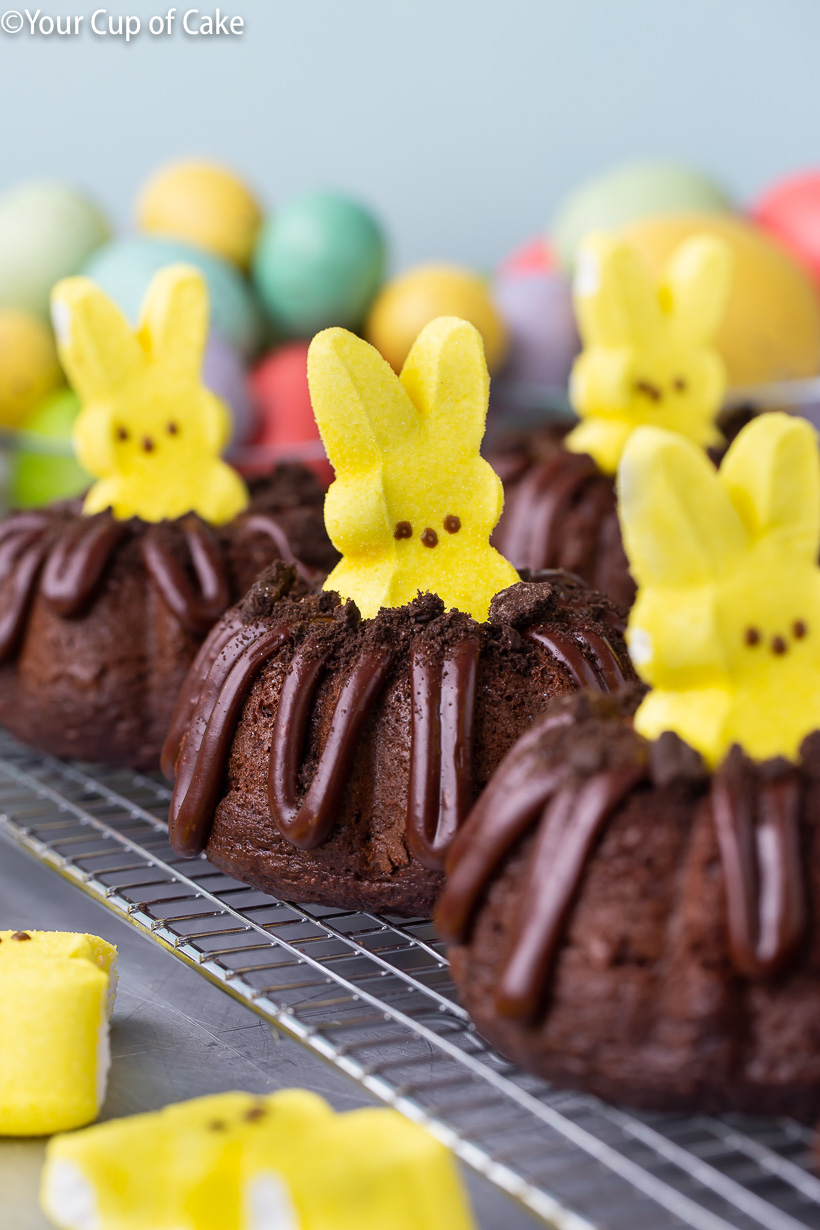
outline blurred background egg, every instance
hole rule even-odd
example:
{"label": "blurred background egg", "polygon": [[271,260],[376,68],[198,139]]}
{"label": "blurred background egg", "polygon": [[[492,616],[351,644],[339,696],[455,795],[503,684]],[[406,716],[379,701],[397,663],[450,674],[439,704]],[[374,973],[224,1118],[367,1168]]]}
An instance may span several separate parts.
{"label": "blurred background egg", "polygon": [[619,166],[585,182],[567,196],[556,212],[550,229],[549,240],[561,265],[566,269],[573,268],[576,249],[583,236],[592,230],[613,231],[641,218],[690,212],[723,212],[731,210],[732,206],[724,191],[710,179],[695,169],[666,161],[646,161]]}
{"label": "blurred background egg", "polygon": [[151,234],[178,239],[202,248],[247,269],[262,221],[262,209],[247,185],[229,170],[215,164],[193,161],[180,161],[160,168],[143,187],[137,206],[137,218],[140,229]]}
{"label": "blurred background egg", "polygon": [[503,260],[499,268],[499,273],[505,275],[512,275],[528,273],[544,273],[556,268],[556,263],[554,253],[543,236],[537,236],[517,248]]}
{"label": "blurred background egg", "polygon": [[632,243],[658,276],[676,245],[695,233],[711,233],[727,241],[733,255],[733,281],[726,316],[717,334],[717,344],[727,364],[730,385],[742,385],[815,375],[820,369],[820,299],[811,278],[799,263],[783,248],[753,224],[737,216],[692,214],[671,217],[647,219],[624,229],[622,235]]}
{"label": "blurred background egg", "polygon": [[263,323],[259,309],[248,283],[231,263],[201,249],[180,241],[152,236],[138,235],[115,240],[99,250],[83,268],[83,273],[94,280],[118,305],[133,324],[138,321],[141,305],[151,279],[159,269],[174,263],[188,263],[200,270],[208,284],[212,327],[243,355],[252,355],[258,348],[263,338]]}
{"label": "blurred background egg", "polygon": [[250,397],[246,365],[240,353],[217,332],[211,330],[204,355],[202,372],[204,384],[228,406],[232,418],[233,426],[230,445],[245,445],[256,431],[257,417]]}
{"label": "blurred background egg", "polygon": [[62,389],[45,400],[26,417],[21,425],[24,433],[11,457],[9,477],[9,499],[13,507],[34,507],[77,496],[86,490],[92,481],[90,476],[75,459],[71,440],[74,421],[80,409],[79,400],[70,389]]}
{"label": "blurred background egg", "polygon": [[820,170],[793,176],[774,185],[757,201],[752,210],[753,217],[770,235],[787,247],[808,270],[820,286]]}
{"label": "blurred background egg", "polygon": [[573,306],[571,281],[562,271],[530,270],[505,263],[498,271],[493,284],[493,300],[504,322],[509,338],[508,356],[501,375],[502,381],[524,386],[560,388],[567,385],[572,364],[580,349],[580,341]]}
{"label": "blurred background egg", "polygon": [[51,329],[38,317],[26,311],[7,309],[0,311],[0,426],[9,427],[19,426],[29,411],[64,382]]}
{"label": "blurred background egg", "polygon": [[281,456],[302,460],[311,467],[326,485],[333,479],[332,468],[325,458],[311,404],[307,376],[307,355],[309,342],[299,340],[284,344],[264,357],[255,367],[250,378],[251,393],[259,423],[252,443],[262,448],[272,458]]}
{"label": "blurred background egg", "polygon": [[488,367],[491,373],[499,368],[506,354],[508,340],[505,325],[491,297],[486,280],[470,270],[450,264],[425,264],[413,268],[391,280],[381,291],[373,304],[365,325],[365,337],[384,357],[396,371],[400,370],[416,337],[429,322],[439,316],[456,316],[470,321],[482,335]]}
{"label": "blurred background egg", "polygon": [[70,186],[54,182],[34,182],[20,185],[0,194],[0,307],[26,310],[47,320],[49,315],[49,299],[52,288],[59,279],[79,272],[90,257],[110,236],[108,224],[97,206]]}
{"label": "blurred background egg", "polygon": [[316,192],[295,199],[265,221],[253,257],[253,277],[265,307],[275,327],[286,337],[309,337],[325,327],[336,326],[358,329],[382,280],[386,256],[386,240],[374,215],[357,202],[330,192]]}

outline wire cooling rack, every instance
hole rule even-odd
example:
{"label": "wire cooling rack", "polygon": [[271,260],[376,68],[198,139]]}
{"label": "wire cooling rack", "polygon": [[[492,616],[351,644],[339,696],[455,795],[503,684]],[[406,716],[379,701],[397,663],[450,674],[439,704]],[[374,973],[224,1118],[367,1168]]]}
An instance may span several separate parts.
{"label": "wire cooling rack", "polygon": [[203,860],[181,861],[167,844],[164,821],[170,792],[146,776],[69,764],[30,751],[0,732],[0,832],[121,916],[286,1033],[356,1080],[375,1096],[428,1127],[463,1160],[559,1230],[761,1230],[820,1230],[820,1180],[810,1169],[811,1132],[791,1121],[634,1114],[583,1096],[559,1092],[512,1066],[480,1040],[457,1001],[442,948],[429,921],[411,922],[280,902],[226,876]]}

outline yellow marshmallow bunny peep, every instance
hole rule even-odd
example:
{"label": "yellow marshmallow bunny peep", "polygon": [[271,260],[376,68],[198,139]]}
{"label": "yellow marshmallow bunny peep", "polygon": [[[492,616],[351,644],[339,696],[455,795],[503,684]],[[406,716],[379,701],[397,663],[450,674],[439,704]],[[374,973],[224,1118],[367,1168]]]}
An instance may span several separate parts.
{"label": "yellow marshmallow bunny peep", "polygon": [[694,236],[679,246],[672,255],[659,286],[654,283],[635,251],[624,242],[602,234],[588,235],[580,248],[574,285],[574,301],[584,349],[573,366],[569,396],[581,422],[566,439],[569,450],[590,454],[603,472],[613,475],[630,434],[640,425],[653,425],[674,431],[705,447],[721,440],[714,422],[724,394],[726,382],[725,366],[712,340],[725,312],[731,280],[731,260],[728,245],[714,236]]}
{"label": "yellow marshmallow bunny peep", "polygon": [[485,621],[492,595],[520,579],[510,564],[488,542],[503,507],[502,483],[479,453],[487,412],[489,381],[481,337],[471,323],[443,316],[431,322],[415,341],[399,377],[372,346],[343,329],[328,329],[314,337],[308,353],[308,374],[314,413],[337,478],[326,495],[325,518],[328,534],[343,556],[325,586],[355,601],[365,619],[374,617],[380,608],[404,605],[422,591],[436,592],[446,604]]}
{"label": "yellow marshmallow bunny peep", "polygon": [[782,755],[795,760],[803,737],[820,727],[820,463],[816,431],[804,420],[773,412],[754,420],[736,437],[718,472],[696,444],[657,428],[642,428],[631,437],[623,454],[618,481],[623,538],[638,592],[626,637],[637,671],[654,689],[643,701],[634,720],[638,731],[651,740],[670,729],[696,748],[714,768],[735,742],[754,760]]}
{"label": "yellow marshmallow bunny peep", "polygon": [[150,522],[177,518],[193,511],[212,524],[226,523],[246,507],[249,495],[239,475],[219,458],[230,431],[229,411],[202,383],[201,368],[208,327],[208,292],[200,273],[188,266],[169,266],[155,276],[145,297],[139,329],[134,333],[119,310],[91,280],[76,276],[57,283],[52,296],[52,309],[60,356],[71,383],[84,404],[73,429],[78,461],[98,479],[86,497],[83,511],[89,515],[111,508],[116,519],[138,517]]}

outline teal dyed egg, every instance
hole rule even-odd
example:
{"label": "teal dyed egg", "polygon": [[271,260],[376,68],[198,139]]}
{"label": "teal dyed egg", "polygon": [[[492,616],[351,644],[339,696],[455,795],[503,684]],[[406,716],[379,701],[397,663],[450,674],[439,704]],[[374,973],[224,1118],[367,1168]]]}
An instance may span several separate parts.
{"label": "teal dyed egg", "polygon": [[57,182],[33,182],[20,185],[0,194],[0,307],[25,310],[48,320],[50,292],[57,280],[78,273],[94,251],[107,241],[110,231],[106,220],[95,204],[71,187]]}
{"label": "teal dyed egg", "polygon": [[252,269],[258,292],[274,324],[281,333],[295,337],[308,337],[327,326],[359,327],[382,281],[387,248],[382,230],[372,214],[355,201],[325,191],[299,197],[265,222],[256,246]]}
{"label": "teal dyed egg", "polygon": [[112,242],[95,254],[83,269],[83,273],[94,280],[119,306],[132,323],[137,323],[143,299],[152,278],[159,269],[171,264],[186,263],[200,270],[208,285],[212,326],[228,342],[246,356],[253,354],[262,342],[263,324],[261,313],[250,286],[234,265],[208,252],[179,241],[151,236],[132,236]]}
{"label": "teal dyed egg", "polygon": [[548,236],[563,268],[572,269],[578,242],[591,230],[615,231],[640,218],[676,213],[731,211],[733,207],[722,188],[696,170],[683,165],[658,161],[621,165],[583,184],[567,197],[557,211]]}

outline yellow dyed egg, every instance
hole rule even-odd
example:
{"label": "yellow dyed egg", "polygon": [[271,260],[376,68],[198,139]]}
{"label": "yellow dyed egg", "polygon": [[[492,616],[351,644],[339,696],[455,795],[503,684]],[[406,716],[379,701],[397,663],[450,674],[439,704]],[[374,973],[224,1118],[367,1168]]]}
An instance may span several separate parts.
{"label": "yellow dyed egg", "polygon": [[366,321],[365,336],[396,371],[400,371],[418,335],[434,319],[444,316],[458,317],[473,324],[482,336],[487,365],[491,373],[498,369],[506,355],[508,340],[505,326],[491,299],[487,284],[481,276],[465,268],[443,264],[426,264],[412,269],[390,281],[376,298]]}
{"label": "yellow dyed egg", "polygon": [[262,220],[262,209],[247,185],[230,171],[218,165],[184,160],[162,168],[144,186],[137,207],[137,220],[141,229],[152,234],[180,239],[205,249],[246,268],[249,262]]}
{"label": "yellow dyed egg", "polygon": [[701,213],[646,219],[619,232],[648,263],[651,270],[658,276],[675,248],[686,239],[696,234],[718,236],[728,244],[732,254],[733,280],[725,316],[716,334],[716,347],[725,360],[730,387],[814,375],[820,371],[820,298],[807,272],[794,259],[762,231],[739,217]]}
{"label": "yellow dyed egg", "polygon": [[39,319],[25,311],[8,310],[0,312],[0,426],[17,427],[31,409],[62,384],[64,380],[51,330]]}

